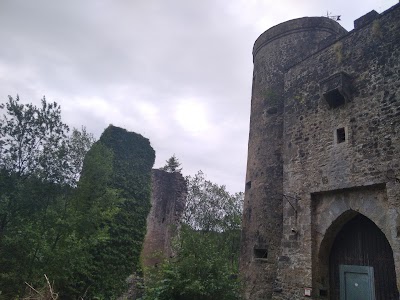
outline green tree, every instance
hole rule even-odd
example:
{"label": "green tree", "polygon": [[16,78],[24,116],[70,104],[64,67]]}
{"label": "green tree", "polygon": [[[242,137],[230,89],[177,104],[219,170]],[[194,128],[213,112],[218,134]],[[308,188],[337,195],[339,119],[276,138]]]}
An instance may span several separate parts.
{"label": "green tree", "polygon": [[80,131],[74,128],[72,136],[68,136],[69,128],[61,119],[61,107],[56,103],[48,103],[44,97],[39,108],[32,104],[20,104],[18,95],[16,98],[9,97],[7,102],[0,105],[4,113],[0,118],[0,266],[0,297],[11,299],[23,293],[25,282],[44,284],[44,274],[57,278],[66,278],[71,272],[69,257],[73,261],[82,255],[78,246],[81,242],[74,237],[75,225],[71,209],[73,189],[79,177],[81,161],[94,138],[84,130]]}
{"label": "green tree", "polygon": [[49,103],[43,98],[41,102],[41,107],[37,107],[31,104],[20,104],[18,95],[15,99],[9,96],[8,102],[0,105],[0,108],[6,109],[6,112],[1,119],[0,126],[0,168],[7,170],[21,176],[35,175],[48,181],[57,182],[63,182],[64,169],[69,167],[63,159],[66,154],[68,126],[61,121],[61,113],[60,106],[56,103]]}
{"label": "green tree", "polygon": [[241,214],[243,199],[243,193],[230,194],[224,186],[220,186],[205,179],[204,174],[200,171],[193,177],[187,176],[188,188],[188,195],[179,236],[175,242],[175,248],[176,256],[167,260],[158,268],[149,269],[146,273],[146,291],[144,299],[177,300],[184,300],[239,299],[240,289],[240,284],[237,279],[240,236]]}
{"label": "green tree", "polygon": [[72,132],[68,139],[68,156],[67,160],[70,167],[71,172],[69,181],[71,185],[76,186],[77,183],[80,177],[80,174],[83,167],[84,159],[86,154],[91,148],[95,141],[93,134],[89,133],[83,125],[80,130],[73,128]]}
{"label": "green tree", "polygon": [[168,172],[172,173],[177,172],[181,172],[182,170],[182,168],[178,168],[182,165],[181,164],[174,154],[174,155],[169,158],[166,162],[165,166],[162,168],[161,169]]}
{"label": "green tree", "polygon": [[188,185],[188,195],[182,221],[194,229],[204,231],[212,231],[219,232],[229,230],[240,230],[244,194],[240,193],[231,194],[227,191],[225,186],[216,184],[206,179],[202,171],[199,171],[194,177],[190,176],[186,177]]}
{"label": "green tree", "polygon": [[56,102],[48,103],[44,96],[41,102],[41,106],[37,107],[32,104],[20,104],[20,100],[18,95],[14,100],[10,95],[7,102],[0,105],[0,109],[5,109],[5,113],[0,119],[0,168],[19,177],[23,177],[34,176],[46,181],[63,184],[76,185],[82,167],[84,156],[94,142],[94,138],[83,126],[81,131],[74,128],[71,136],[68,136],[70,129],[61,119],[61,108]]}

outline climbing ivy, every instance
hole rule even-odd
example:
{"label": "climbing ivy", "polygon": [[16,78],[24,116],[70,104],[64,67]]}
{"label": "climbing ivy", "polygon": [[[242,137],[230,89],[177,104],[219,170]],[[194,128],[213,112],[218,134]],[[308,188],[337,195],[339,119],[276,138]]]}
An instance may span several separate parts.
{"label": "climbing ivy", "polygon": [[72,135],[68,135],[69,127],[61,121],[61,108],[55,103],[48,103],[43,97],[40,108],[30,104],[19,104],[19,98],[9,97],[8,103],[0,103],[3,114],[0,119],[0,299],[23,299],[27,289],[27,283],[38,290],[47,285],[44,275],[48,277],[61,299],[114,299],[122,293],[126,277],[139,269],[139,256],[145,232],[146,218],[150,208],[150,197],[151,171],[155,156],[148,140],[140,135],[114,126],[109,126],[98,141],[93,144],[93,137],[84,130],[73,130]]}
{"label": "climbing ivy", "polygon": [[[106,188],[114,191],[118,194],[117,209],[115,214],[107,224],[109,234],[107,239],[96,245],[91,251],[93,258],[91,274],[93,274],[91,279],[95,295],[107,299],[115,297],[123,291],[125,279],[132,273],[140,271],[139,258],[146,229],[146,218],[150,208],[151,178],[151,171],[155,158],[155,153],[150,144],[149,140],[138,134],[110,125],[104,132],[97,143],[108,149],[112,154],[112,172]],[[82,173],[85,175],[85,165]],[[91,157],[90,151],[87,160]]]}

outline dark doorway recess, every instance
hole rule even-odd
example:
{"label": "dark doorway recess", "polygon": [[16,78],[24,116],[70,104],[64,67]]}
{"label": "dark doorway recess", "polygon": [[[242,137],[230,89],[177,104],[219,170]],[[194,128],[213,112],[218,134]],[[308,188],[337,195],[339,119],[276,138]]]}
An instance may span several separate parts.
{"label": "dark doorway recess", "polygon": [[340,300],[340,288],[339,265],[348,265],[369,266],[373,268],[374,275],[375,295],[376,300],[399,300],[399,295],[396,284],[396,276],[392,249],[383,232],[368,218],[359,214],[346,223],[337,235],[331,249],[329,266],[330,274],[330,300]]}

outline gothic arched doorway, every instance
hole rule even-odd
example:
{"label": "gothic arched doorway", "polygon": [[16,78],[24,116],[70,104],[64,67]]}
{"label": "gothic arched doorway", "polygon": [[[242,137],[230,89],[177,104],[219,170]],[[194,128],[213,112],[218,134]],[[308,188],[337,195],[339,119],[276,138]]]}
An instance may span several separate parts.
{"label": "gothic arched doorway", "polygon": [[[366,299],[379,300],[399,300],[399,295],[396,283],[396,276],[392,249],[383,232],[368,218],[360,214],[358,214],[344,225],[337,235],[331,249],[329,261],[330,293],[330,300],[362,300]],[[371,298],[364,296],[370,292]],[[343,296],[346,289],[347,297]],[[354,293],[352,296],[348,294]]]}

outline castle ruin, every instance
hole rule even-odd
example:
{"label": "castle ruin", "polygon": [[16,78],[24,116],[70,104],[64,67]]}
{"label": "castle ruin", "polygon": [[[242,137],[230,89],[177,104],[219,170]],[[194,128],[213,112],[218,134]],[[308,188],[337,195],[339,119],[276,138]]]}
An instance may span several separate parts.
{"label": "castle ruin", "polygon": [[163,260],[172,256],[173,252],[172,242],[174,237],[176,237],[180,224],[180,220],[185,206],[187,193],[187,184],[184,178],[180,172],[175,172],[171,173],[158,169],[152,169],[152,176],[151,210],[147,217],[147,230],[143,245],[141,256],[143,266],[149,268],[154,267],[163,262]]}
{"label": "castle ruin", "polygon": [[384,300],[399,299],[400,279],[400,3],[380,14],[373,11],[355,21],[355,29],[348,32],[332,19],[324,17],[308,17],[287,21],[269,29],[256,40],[253,50],[254,66],[242,239],[240,270],[245,287],[245,299],[332,299],[369,299]]}

